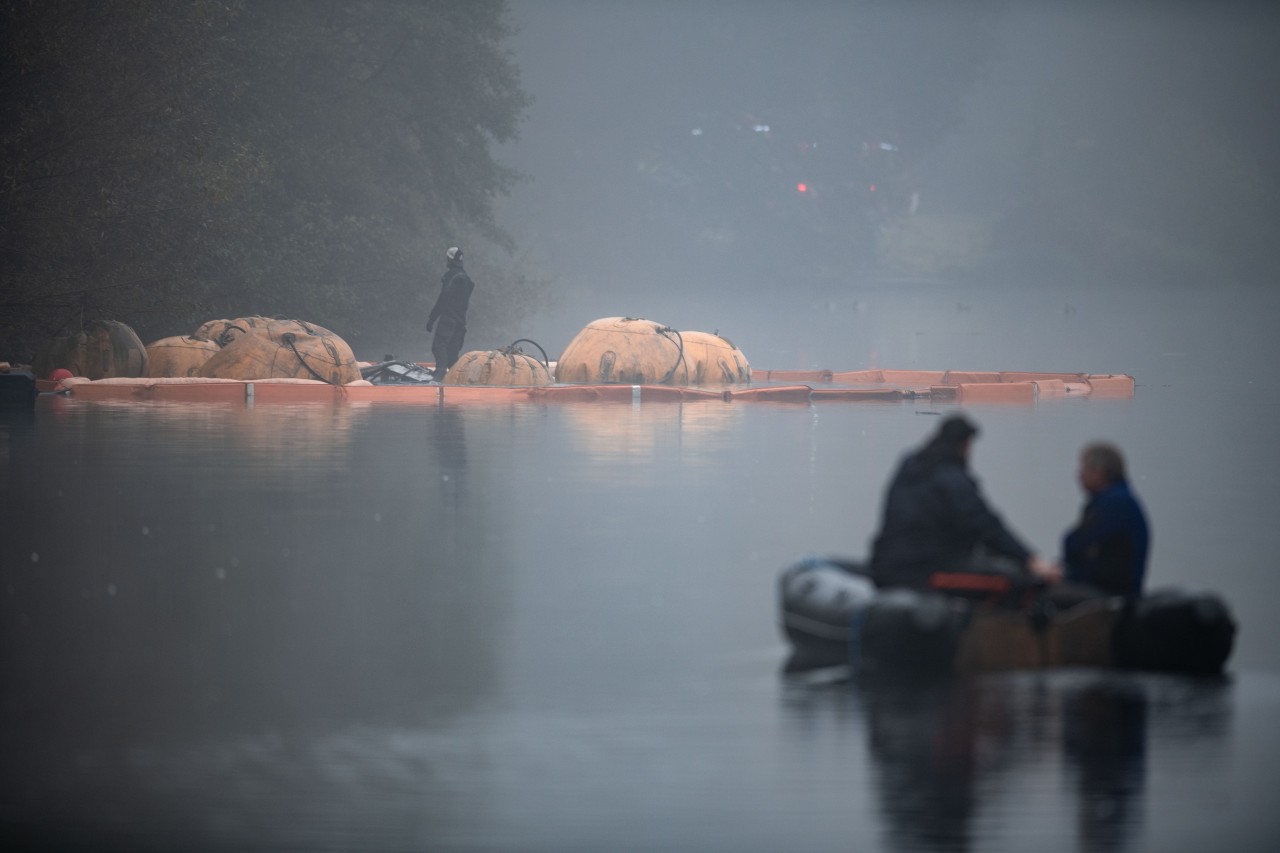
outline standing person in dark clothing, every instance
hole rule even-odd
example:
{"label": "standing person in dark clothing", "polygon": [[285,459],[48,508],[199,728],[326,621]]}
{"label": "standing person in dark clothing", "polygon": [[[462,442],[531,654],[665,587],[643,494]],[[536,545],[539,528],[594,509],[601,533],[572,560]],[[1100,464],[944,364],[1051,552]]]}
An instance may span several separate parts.
{"label": "standing person in dark clothing", "polygon": [[1136,599],[1142,592],[1150,540],[1148,524],[1143,508],[1129,487],[1123,456],[1114,445],[1098,442],[1086,446],[1081,452],[1078,480],[1087,497],[1079,523],[1065,534],[1063,542],[1063,557],[1066,585],[1083,593],[1090,591],[1095,595],[1121,596]]}
{"label": "standing person in dark clothing", "polygon": [[466,330],[465,319],[474,285],[464,270],[462,263],[463,254],[460,248],[451,246],[446,253],[447,267],[442,279],[442,288],[428,319],[426,328],[429,333],[435,324],[439,323],[432,344],[432,352],[435,362],[433,376],[438,381],[443,381],[446,372],[458,360]]}
{"label": "standing person in dark clothing", "polygon": [[1050,580],[1056,579],[1057,568],[1035,556],[1004,524],[983,498],[977,482],[968,469],[968,459],[977,428],[961,415],[952,415],[943,420],[934,436],[922,448],[903,459],[886,493],[881,529],[873,542],[871,573],[878,586],[927,590],[933,573],[997,569],[1000,561],[1012,562],[1018,573],[1029,573]]}

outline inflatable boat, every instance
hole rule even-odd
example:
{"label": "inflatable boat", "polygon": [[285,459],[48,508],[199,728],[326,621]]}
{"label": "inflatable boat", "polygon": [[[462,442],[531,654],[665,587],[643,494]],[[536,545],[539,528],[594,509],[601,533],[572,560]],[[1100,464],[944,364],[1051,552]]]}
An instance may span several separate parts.
{"label": "inflatable boat", "polygon": [[1112,667],[1195,674],[1220,674],[1233,646],[1237,625],[1227,604],[1217,594],[1170,589],[1153,592],[1132,603],[1119,598],[1094,598],[1061,611],[1034,585],[1022,585],[1007,576],[972,573],[938,573],[931,592],[877,588],[861,563],[827,557],[808,557],[783,570],[778,583],[781,628],[793,650],[785,668],[789,673],[842,665],[864,674],[937,674],[1070,666]]}
{"label": "inflatable boat", "polygon": [[36,399],[38,392],[35,376],[29,371],[11,369],[8,363],[0,363],[0,410],[11,410],[28,411],[34,409]]}

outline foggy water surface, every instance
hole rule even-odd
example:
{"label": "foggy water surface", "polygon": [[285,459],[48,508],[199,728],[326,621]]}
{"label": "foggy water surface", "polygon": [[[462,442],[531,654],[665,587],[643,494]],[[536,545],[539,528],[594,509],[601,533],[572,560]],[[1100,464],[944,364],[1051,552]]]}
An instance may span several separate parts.
{"label": "foggy water surface", "polygon": [[808,552],[865,555],[887,476],[900,454],[926,436],[946,409],[925,403],[784,405],[730,403],[456,406],[121,405],[41,398],[34,419],[3,422],[3,585],[0,589],[0,826],[11,839],[99,849],[926,850],[1268,850],[1280,836],[1271,793],[1280,756],[1276,572],[1274,398],[1186,374],[1165,341],[1153,340],[1134,400],[1064,400],[967,410],[983,429],[973,462],[990,498],[1029,541],[1049,554],[1078,511],[1074,451],[1087,440],[1107,436],[1124,446],[1155,531],[1151,586],[1199,585],[1223,592],[1243,625],[1225,680],[1075,671],[1005,675],[925,689],[883,689],[779,675],[787,651],[775,623],[774,581],[782,567]]}

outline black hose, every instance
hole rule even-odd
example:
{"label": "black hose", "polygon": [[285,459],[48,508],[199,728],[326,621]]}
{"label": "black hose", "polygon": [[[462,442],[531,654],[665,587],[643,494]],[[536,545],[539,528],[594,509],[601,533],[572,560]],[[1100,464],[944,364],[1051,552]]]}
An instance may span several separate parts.
{"label": "black hose", "polygon": [[229,337],[229,332],[234,329],[239,331],[243,334],[248,334],[247,330],[240,326],[228,323],[215,341],[221,347],[227,346],[233,339]]}
{"label": "black hose", "polygon": [[678,351],[677,359],[665,376],[661,379],[659,384],[668,384],[674,376],[675,372],[683,362],[685,366],[685,382],[687,383],[689,378],[688,373],[688,366],[684,357],[683,346],[683,339],[680,332],[670,327],[658,327],[656,330],[658,334],[670,340],[668,333],[674,333],[677,339],[676,344]]}
{"label": "black hose", "polygon": [[542,354],[543,364],[549,369],[549,361],[545,351],[537,342],[530,339],[522,339],[524,338],[515,340],[507,349],[510,351],[516,350],[517,344],[524,342],[530,343],[539,349]]}
{"label": "black hose", "polygon": [[302,355],[297,349],[295,345],[296,336],[292,333],[286,333],[280,337],[282,342],[286,344],[293,352],[303,366],[318,380],[328,384],[333,384],[315,371],[305,360]]}

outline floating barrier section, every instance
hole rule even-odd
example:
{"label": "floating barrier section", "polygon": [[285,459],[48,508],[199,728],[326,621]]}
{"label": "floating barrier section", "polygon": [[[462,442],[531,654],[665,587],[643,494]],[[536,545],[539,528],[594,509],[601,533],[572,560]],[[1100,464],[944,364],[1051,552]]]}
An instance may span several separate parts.
{"label": "floating barrier section", "polygon": [[93,381],[82,377],[37,382],[40,391],[65,393],[79,400],[197,402],[245,404],[332,402],[428,404],[459,404],[525,402],[608,402],[707,401],[809,404],[836,402],[884,402],[923,400],[961,404],[1027,403],[1073,398],[1131,398],[1134,394],[1134,378],[1124,374],[872,370],[847,372],[782,370],[753,372],[756,385],[728,390],[657,385],[554,385],[531,387],[508,387],[449,385],[373,385],[363,380],[340,386],[307,379],[238,380],[205,378],[112,378]]}

